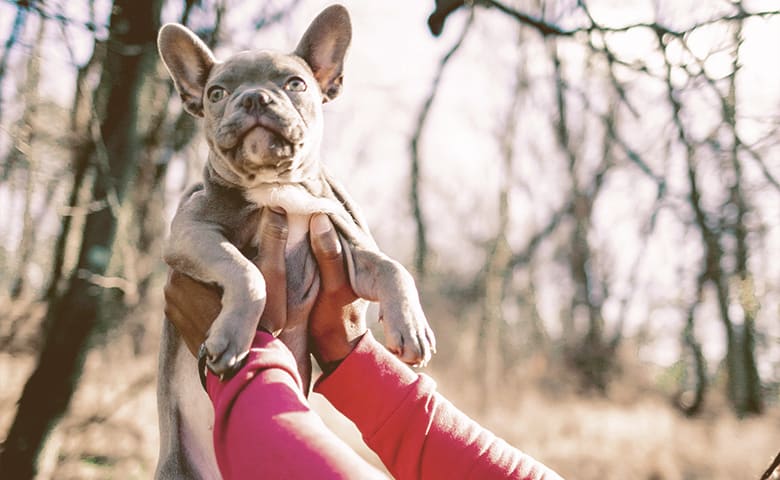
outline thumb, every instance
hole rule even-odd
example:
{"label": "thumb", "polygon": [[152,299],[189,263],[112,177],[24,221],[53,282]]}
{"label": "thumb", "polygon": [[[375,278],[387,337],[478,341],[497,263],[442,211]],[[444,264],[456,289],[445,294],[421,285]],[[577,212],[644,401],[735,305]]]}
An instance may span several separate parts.
{"label": "thumb", "polygon": [[286,245],[288,234],[288,229],[286,215],[282,212],[275,211],[270,208],[265,208],[262,213],[260,222],[261,238],[260,243],[262,247],[275,253],[283,252]]}
{"label": "thumb", "polygon": [[349,283],[347,276],[342,247],[339,237],[327,215],[323,214],[317,214],[312,216],[310,225],[312,249],[318,265],[323,289],[330,292],[339,290]]}
{"label": "thumb", "polygon": [[262,213],[260,224],[260,244],[258,248],[258,258],[254,261],[262,273],[265,280],[267,300],[261,317],[260,324],[275,335],[285,326],[287,319],[287,300],[285,251],[288,229],[286,216],[268,208],[264,208]]}

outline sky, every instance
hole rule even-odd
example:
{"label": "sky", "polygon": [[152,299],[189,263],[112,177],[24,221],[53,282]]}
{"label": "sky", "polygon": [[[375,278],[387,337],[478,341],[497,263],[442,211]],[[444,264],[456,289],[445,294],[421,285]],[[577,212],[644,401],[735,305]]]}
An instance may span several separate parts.
{"label": "sky", "polygon": [[[423,201],[437,268],[472,276],[485,259],[480,245],[496,232],[497,187],[506,175],[512,175],[510,242],[518,251],[564,202],[571,188],[561,169],[563,164],[550,126],[554,109],[548,48],[533,31],[518,34],[517,24],[500,12],[480,10],[463,46],[448,67],[422,142]],[[343,95],[325,106],[326,126],[323,159],[360,204],[382,249],[409,266],[413,253],[413,226],[408,204],[409,137],[442,55],[453,45],[468,18],[465,10],[451,16],[440,39],[431,36],[425,23],[434,1],[371,2],[352,0],[341,2],[350,10],[353,26],[353,41],[347,62]],[[686,301],[681,271],[693,269],[702,253],[695,235],[671,208],[661,211],[652,243],[643,256],[637,289],[628,312],[628,330],[634,333],[652,317],[653,330],[667,347],[654,349],[647,355],[662,364],[676,359],[681,316],[673,304]],[[614,170],[595,208],[594,228],[589,240],[600,252],[599,259],[612,267],[616,297],[605,305],[605,317],[614,325],[622,292],[631,291],[630,274],[640,250],[640,232],[655,195],[655,186],[629,166]],[[780,44],[780,19],[750,21],[746,26],[740,74],[740,135],[752,141],[776,130],[780,105],[780,66],[775,47]],[[658,137],[647,133],[668,131],[668,112],[654,107],[663,101],[662,85],[627,71],[618,71],[638,106],[639,118],[625,117],[626,137],[655,169],[671,168],[670,189],[682,198],[686,190],[683,171],[666,157]],[[330,2],[303,0],[290,19],[258,32],[249,24],[257,2],[231,0],[224,30],[230,33],[216,50],[218,58],[247,47],[292,50],[309,22]],[[663,24],[676,28],[712,17],[716,12],[729,7],[727,2],[682,0],[594,0],[587,3],[599,23],[615,26],[653,20],[656,3]],[[73,26],[62,30],[48,28],[42,94],[67,110],[74,90],[73,63],[82,64],[89,58],[92,41],[88,32]],[[518,65],[522,65],[529,86],[518,110],[519,127],[512,173],[503,170],[497,136],[502,132]],[[590,101],[603,108],[607,98],[591,93],[609,89],[587,66],[585,51],[574,40],[561,47],[567,79],[590,92]],[[730,34],[723,27],[703,28],[687,39],[694,54],[703,57],[715,50],[703,66],[714,78],[726,74],[730,69],[728,52],[716,52]],[[644,29],[602,38],[621,58],[642,60],[660,69],[662,60],[653,49],[654,37]],[[541,311],[547,318],[556,318],[568,292],[560,284],[560,268],[549,264],[536,270]],[[196,164],[205,157],[203,140],[171,163],[168,210],[171,214],[183,184],[184,163]],[[684,99],[692,109],[694,131],[703,136],[712,128],[712,102],[695,91]],[[762,215],[769,217],[768,252],[780,248],[777,196],[760,199]],[[704,323],[700,333],[710,358],[721,358],[723,346],[721,330],[715,321]],[[0,144],[7,141],[8,121],[19,115],[13,100],[17,86],[4,82]],[[583,19],[571,14],[575,1],[562,1],[547,17],[573,28]],[[62,8],[71,19],[88,19],[81,2],[46,2],[53,8]],[[600,126],[584,116],[573,132],[587,139],[601,136]],[[15,7],[4,1],[0,5],[0,39],[8,35]],[[762,289],[780,289],[780,265],[762,265],[768,282]],[[18,241],[20,225],[2,228],[6,248]],[[594,167],[599,151],[586,148],[582,161],[585,172]],[[777,1],[743,2],[749,11],[777,8]],[[165,22],[177,19],[178,7],[169,1],[163,13]],[[23,48],[10,60],[12,68],[24,68]],[[96,1],[97,18],[106,18],[109,2]],[[560,252],[544,247],[539,255],[548,263]],[[0,203],[20,203],[0,188]],[[687,55],[674,42],[669,48],[670,57]],[[194,15],[194,26],[212,21],[207,16]],[[776,294],[765,307],[779,311]],[[578,115],[584,107],[572,101],[572,115]],[[54,234],[58,212],[53,210],[50,234]],[[717,182],[718,171],[704,172]],[[776,156],[768,160],[776,168],[780,163]],[[687,81],[680,71],[680,87]]]}

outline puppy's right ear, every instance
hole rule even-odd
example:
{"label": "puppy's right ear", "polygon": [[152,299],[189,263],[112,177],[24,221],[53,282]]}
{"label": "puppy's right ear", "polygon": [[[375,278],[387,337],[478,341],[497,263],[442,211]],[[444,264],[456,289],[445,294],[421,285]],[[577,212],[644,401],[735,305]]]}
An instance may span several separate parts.
{"label": "puppy's right ear", "polygon": [[195,34],[180,24],[168,23],[161,28],[158,35],[158,47],[160,55],[173,80],[174,84],[184,103],[185,110],[195,116],[203,117],[203,93],[208,76],[216,61],[210,49]]}

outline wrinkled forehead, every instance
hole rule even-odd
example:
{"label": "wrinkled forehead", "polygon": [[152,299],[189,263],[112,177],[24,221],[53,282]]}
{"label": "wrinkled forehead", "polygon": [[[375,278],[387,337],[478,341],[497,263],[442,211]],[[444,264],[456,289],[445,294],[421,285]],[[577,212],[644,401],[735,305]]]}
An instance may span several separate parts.
{"label": "wrinkled forehead", "polygon": [[218,64],[213,68],[209,76],[209,83],[220,83],[230,85],[236,85],[248,81],[279,81],[294,75],[303,76],[313,76],[310,68],[302,58],[296,56],[268,50],[254,50],[241,52]]}

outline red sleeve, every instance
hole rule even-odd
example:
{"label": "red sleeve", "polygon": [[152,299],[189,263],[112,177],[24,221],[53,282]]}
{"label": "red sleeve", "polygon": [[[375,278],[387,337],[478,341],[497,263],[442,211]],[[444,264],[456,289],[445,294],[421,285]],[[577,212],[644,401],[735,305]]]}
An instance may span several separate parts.
{"label": "red sleeve", "polygon": [[339,410],[356,424],[369,447],[374,450],[394,477],[399,480],[448,478],[554,480],[561,480],[561,477],[538,461],[514,448],[478,424],[456,408],[436,391],[436,384],[429,376],[416,374],[375,341],[369,331],[333,373],[317,382],[314,390],[324,395]]}
{"label": "red sleeve", "polygon": [[267,333],[258,331],[246,364],[230,381],[221,382],[212,374],[207,375],[207,389],[215,410],[215,420],[213,438],[219,468],[225,480],[255,478],[298,478],[343,479],[385,478],[327,428],[316,413],[312,411],[302,393],[301,382],[293,356],[283,343]]}

